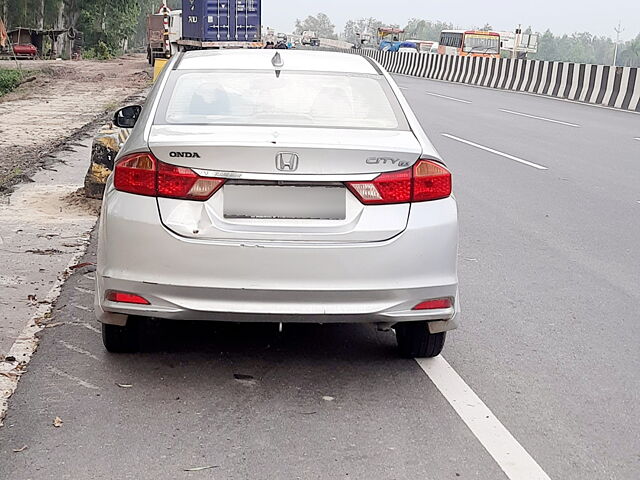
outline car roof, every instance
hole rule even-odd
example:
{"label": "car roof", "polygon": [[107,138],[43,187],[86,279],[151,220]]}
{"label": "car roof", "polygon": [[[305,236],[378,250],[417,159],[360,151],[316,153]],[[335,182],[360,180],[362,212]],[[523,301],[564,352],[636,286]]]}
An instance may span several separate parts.
{"label": "car roof", "polygon": [[221,49],[219,50],[203,50],[186,52],[177,64],[177,70],[275,70],[272,61],[277,52],[279,54],[282,62],[280,70],[295,71],[334,72],[364,74],[378,74],[379,72],[368,59],[359,55],[345,53],[305,50],[267,49]]}

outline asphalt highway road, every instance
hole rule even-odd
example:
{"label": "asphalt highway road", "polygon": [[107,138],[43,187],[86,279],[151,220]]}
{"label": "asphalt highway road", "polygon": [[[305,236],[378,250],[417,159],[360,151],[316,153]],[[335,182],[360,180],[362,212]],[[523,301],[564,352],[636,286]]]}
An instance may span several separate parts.
{"label": "asphalt highway road", "polygon": [[[51,321],[56,325],[43,331],[39,348],[12,399],[4,427],[0,428],[0,479],[156,479],[173,478],[258,479],[558,479],[637,479],[640,475],[640,252],[640,115],[532,96],[398,76],[398,83],[453,172],[461,219],[460,274],[463,313],[461,329],[449,335],[443,361],[422,363],[396,357],[393,334],[359,326],[286,326],[282,335],[273,327],[253,325],[157,324],[144,354],[111,356],[103,350],[92,311],[93,274],[86,269],[77,272],[66,282]],[[63,420],[61,428],[51,425],[56,416]],[[85,258],[93,260],[95,240]]]}

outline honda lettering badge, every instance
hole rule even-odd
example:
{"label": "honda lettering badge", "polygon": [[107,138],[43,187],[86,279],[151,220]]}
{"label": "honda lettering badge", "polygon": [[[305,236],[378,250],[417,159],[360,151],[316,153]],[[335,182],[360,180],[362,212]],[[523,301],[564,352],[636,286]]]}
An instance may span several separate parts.
{"label": "honda lettering badge", "polygon": [[296,153],[283,152],[276,154],[276,168],[281,171],[293,171],[297,170],[298,166],[299,157]]}

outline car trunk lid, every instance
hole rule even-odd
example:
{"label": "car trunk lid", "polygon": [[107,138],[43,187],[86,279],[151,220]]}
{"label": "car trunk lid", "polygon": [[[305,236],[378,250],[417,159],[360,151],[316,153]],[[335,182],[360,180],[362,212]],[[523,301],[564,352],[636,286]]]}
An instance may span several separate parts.
{"label": "car trunk lid", "polygon": [[160,215],[165,226],[182,237],[207,240],[319,242],[342,243],[383,241],[400,233],[406,228],[410,205],[406,204],[364,206],[346,187],[343,182],[374,179],[380,173],[407,168],[421,156],[420,145],[410,131],[396,131],[286,127],[168,126],[152,126],[149,142],[152,153],[162,162],[190,168],[201,175],[226,179],[225,185],[206,202],[164,198],[158,198]]}

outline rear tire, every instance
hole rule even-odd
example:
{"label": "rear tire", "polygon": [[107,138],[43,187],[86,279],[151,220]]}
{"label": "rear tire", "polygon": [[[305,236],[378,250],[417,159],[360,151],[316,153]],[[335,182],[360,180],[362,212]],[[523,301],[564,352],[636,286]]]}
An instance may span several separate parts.
{"label": "rear tire", "polygon": [[403,322],[398,324],[394,327],[399,351],[401,355],[406,358],[430,358],[439,355],[443,349],[446,337],[446,332],[434,333],[430,333],[428,325],[424,320],[419,322]]}
{"label": "rear tire", "polygon": [[125,326],[111,325],[102,323],[102,337],[104,346],[106,350],[112,353],[132,353],[139,351],[139,323],[136,318],[129,317]]}

